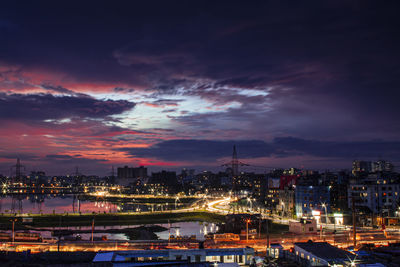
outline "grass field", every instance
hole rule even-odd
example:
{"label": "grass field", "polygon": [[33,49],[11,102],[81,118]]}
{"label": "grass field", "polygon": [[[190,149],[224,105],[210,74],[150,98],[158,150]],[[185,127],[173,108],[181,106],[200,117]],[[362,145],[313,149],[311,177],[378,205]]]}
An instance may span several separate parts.
{"label": "grass field", "polygon": [[130,214],[67,214],[54,214],[33,215],[29,217],[33,219],[32,223],[24,224],[22,222],[22,217],[7,215],[0,215],[0,227],[3,229],[10,229],[12,219],[15,218],[17,219],[15,226],[19,228],[23,225],[28,225],[33,227],[84,226],[91,226],[93,218],[96,226],[119,225],[132,225],[149,224],[175,222],[194,221],[220,222],[224,221],[224,216],[203,211],[192,211],[194,212],[171,213],[166,212],[164,213]]}

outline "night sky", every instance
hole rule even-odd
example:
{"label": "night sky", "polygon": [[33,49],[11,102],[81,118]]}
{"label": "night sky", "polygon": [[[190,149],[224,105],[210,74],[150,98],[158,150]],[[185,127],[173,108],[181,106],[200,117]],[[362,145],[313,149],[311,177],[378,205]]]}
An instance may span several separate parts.
{"label": "night sky", "polygon": [[384,159],[398,163],[400,159],[400,3],[395,1],[175,1],[158,1],[48,1],[3,1],[0,10],[0,173],[8,176],[17,156],[29,170],[44,170],[51,174],[73,173],[76,165],[85,174],[107,175],[113,166],[144,164],[152,170],[188,168],[222,170],[221,164],[230,160],[234,143],[242,161],[259,166],[327,169],[350,168],[353,159],[375,160]]}

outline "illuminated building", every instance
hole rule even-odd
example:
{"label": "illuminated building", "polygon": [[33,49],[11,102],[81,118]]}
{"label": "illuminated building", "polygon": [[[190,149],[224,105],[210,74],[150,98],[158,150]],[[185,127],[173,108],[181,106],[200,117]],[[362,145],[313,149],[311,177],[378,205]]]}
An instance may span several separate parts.
{"label": "illuminated building", "polygon": [[352,262],[355,262],[356,255],[346,251],[333,246],[326,242],[315,242],[309,241],[307,242],[299,242],[294,244],[294,248],[296,257],[296,261],[300,264],[304,264],[304,266],[352,266]]}
{"label": "illuminated building", "polygon": [[127,251],[105,252],[98,252],[93,260],[94,263],[109,263],[113,266],[132,266],[128,263],[139,265],[141,263],[148,266],[161,265],[165,266],[169,265],[177,266],[182,264],[201,263],[235,263],[239,265],[249,265],[254,255],[254,249],[247,247],[245,248],[234,248],[212,249],[180,249],[158,250],[137,250]]}
{"label": "illuminated building", "polygon": [[371,213],[378,215],[385,216],[396,216],[395,211],[397,210],[400,199],[399,192],[400,194],[400,185],[395,181],[391,181],[390,179],[370,177],[358,182],[348,185],[348,207],[351,208],[352,204],[352,199],[354,198],[356,209],[365,209]]}
{"label": "illuminated building", "polygon": [[310,185],[298,184],[295,189],[295,200],[296,212],[297,218],[306,217],[312,217],[312,211],[315,210],[326,211],[322,204],[326,204],[326,210],[329,214],[330,210],[330,195],[329,186],[323,185]]}

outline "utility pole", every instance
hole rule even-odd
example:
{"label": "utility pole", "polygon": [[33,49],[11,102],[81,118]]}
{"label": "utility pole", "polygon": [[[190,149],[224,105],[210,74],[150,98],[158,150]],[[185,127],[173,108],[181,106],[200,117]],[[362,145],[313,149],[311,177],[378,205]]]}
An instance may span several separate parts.
{"label": "utility pole", "polygon": [[371,227],[373,231],[374,228],[374,212],[372,208],[371,221]]}
{"label": "utility pole", "polygon": [[248,225],[250,221],[248,218],[246,221],[246,243],[248,243]]}
{"label": "utility pole", "polygon": [[61,232],[61,222],[62,218],[60,214],[59,221],[59,232],[58,239],[57,250],[59,253],[60,249],[61,235],[62,235]]}
{"label": "utility pole", "polygon": [[266,224],[266,235],[267,245],[266,256],[267,256],[266,258],[269,263],[269,250],[270,246],[269,233],[269,220],[267,217]]}
{"label": "utility pole", "polygon": [[334,232],[333,236],[334,246],[336,246],[336,217],[334,217],[334,230],[333,234]]}
{"label": "utility pole", "polygon": [[12,223],[12,242],[14,245],[15,239],[15,223],[17,220],[18,219],[14,218],[10,220]]}
{"label": "utility pole", "polygon": [[94,242],[94,233],[95,221],[93,217],[92,222],[92,228],[91,239],[93,245]]}
{"label": "utility pole", "polygon": [[168,232],[169,230],[168,235],[168,245],[170,245],[171,228],[170,221],[168,218]]}
{"label": "utility pole", "polygon": [[73,204],[72,205],[73,209],[73,213],[75,213],[75,202],[76,196],[77,195],[73,194]]}
{"label": "utility pole", "polygon": [[267,217],[267,225],[266,229],[267,235],[267,248],[271,247],[270,246],[269,233],[269,220]]}
{"label": "utility pole", "polygon": [[353,227],[353,245],[355,250],[356,246],[356,242],[357,244],[356,237],[356,223],[355,206],[355,200],[353,195],[352,200],[352,211]]}
{"label": "utility pole", "polygon": [[320,237],[321,241],[323,237],[323,230],[322,226],[322,222],[321,220],[320,227]]}

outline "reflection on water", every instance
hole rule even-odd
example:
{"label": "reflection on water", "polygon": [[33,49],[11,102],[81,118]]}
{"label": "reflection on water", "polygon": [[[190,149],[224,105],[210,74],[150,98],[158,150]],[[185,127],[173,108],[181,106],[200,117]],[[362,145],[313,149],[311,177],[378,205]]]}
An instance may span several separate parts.
{"label": "reflection on water", "polygon": [[113,203],[101,201],[101,202],[96,201],[92,202],[85,200],[80,200],[77,195],[56,195],[34,194],[32,195],[26,195],[4,196],[0,197],[0,212],[5,213],[29,213],[33,214],[46,213],[76,213],[80,212],[84,213],[99,212],[117,212],[117,206]]}
{"label": "reflection on water", "polygon": [[[33,214],[46,213],[73,213],[77,212],[88,213],[96,212],[99,213],[108,212],[157,211],[161,211],[170,210],[175,208],[175,203],[158,203],[148,204],[131,202],[121,203],[114,203],[97,199],[96,201],[84,200],[79,199],[79,195],[50,195],[39,194],[35,195],[26,195],[4,196],[0,196],[0,213],[29,213]],[[204,235],[218,230],[214,223],[200,222],[178,222],[180,223],[160,224],[170,230],[157,233],[158,238],[167,240],[170,234],[175,235],[187,236],[196,235],[197,240],[204,240]],[[110,240],[129,240],[124,234],[112,233],[95,233],[94,237],[100,237],[106,234]],[[95,226],[96,230],[118,229],[138,226],[128,225],[121,226],[117,225],[111,226]],[[91,226],[82,226],[78,227],[52,227],[52,230],[60,228],[72,230],[77,229],[91,229]],[[43,237],[51,237],[51,231],[40,231]],[[82,233],[82,238],[86,240],[90,239],[91,233]],[[182,208],[190,204],[177,203],[177,207]]]}
{"label": "reflection on water", "polygon": [[156,233],[159,239],[167,240],[170,234],[173,235],[187,236],[196,235],[196,239],[201,240],[205,240],[204,235],[211,233],[215,233],[218,229],[218,226],[215,225],[215,223],[201,222],[178,222],[180,223],[163,224],[159,224],[162,226],[171,229],[162,232]]}
{"label": "reflection on water", "polygon": [[[167,203],[155,203],[151,204],[143,203],[135,203],[133,199],[129,202],[119,203],[113,203],[100,198],[94,201],[88,200],[83,200],[77,195],[60,195],[40,194],[24,195],[20,195],[6,196],[0,196],[0,213],[29,213],[33,214],[46,213],[90,213],[94,212],[98,213],[125,212],[160,211],[171,210],[175,208],[175,206]],[[182,203],[178,203],[177,207],[180,208],[186,207],[186,205]]]}
{"label": "reflection on water", "polygon": [[[218,227],[214,223],[202,222],[178,222],[180,223],[162,224],[157,224],[169,229],[168,230],[156,233],[159,239],[168,240],[169,235],[179,236],[189,236],[196,235],[196,239],[201,240],[205,240],[204,235],[208,233],[213,233],[217,231]],[[112,229],[120,229],[137,227],[139,225],[124,225],[122,226],[116,225],[112,226],[95,226],[95,230],[100,231],[104,230],[104,233],[94,233],[94,237],[100,237],[106,235],[109,240],[129,240],[125,234],[121,233],[106,233],[107,230]],[[71,226],[69,227],[51,227],[52,230],[85,230],[90,231],[87,233],[80,233],[83,240],[89,240],[91,237],[91,226]],[[36,232],[40,232],[43,237],[47,238],[52,237],[51,231],[42,230],[44,231],[34,231]],[[49,229],[45,227],[46,228],[36,228],[39,229]],[[6,232],[11,233],[11,230]]]}

